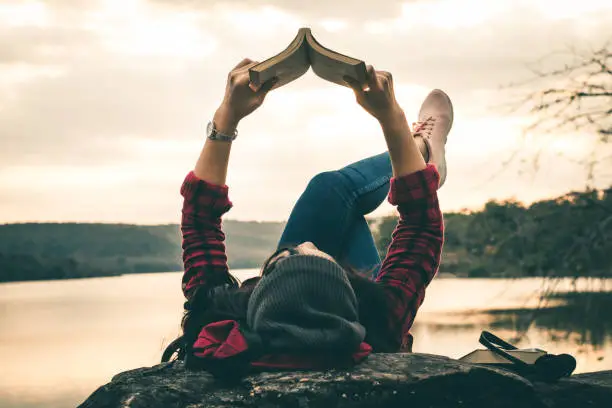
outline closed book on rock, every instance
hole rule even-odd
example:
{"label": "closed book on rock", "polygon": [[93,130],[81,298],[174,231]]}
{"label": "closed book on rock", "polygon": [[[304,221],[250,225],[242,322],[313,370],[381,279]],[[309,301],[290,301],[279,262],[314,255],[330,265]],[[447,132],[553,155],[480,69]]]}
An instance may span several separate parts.
{"label": "closed book on rock", "polygon": [[[481,364],[512,364],[514,362],[505,357],[495,353],[487,349],[480,349],[472,352],[458,359],[465,362]],[[548,353],[545,351],[536,349],[526,350],[516,349],[518,350],[507,350],[506,352],[510,355],[528,364],[534,364],[537,359],[542,356]]]}
{"label": "closed book on rock", "polygon": [[487,348],[476,350],[460,358],[459,361],[476,364],[481,364],[506,369],[533,380],[548,381],[554,381],[564,377],[568,377],[572,374],[576,367],[576,361],[574,357],[568,354],[555,355],[539,349],[520,349],[487,331],[482,331],[479,342]]}
{"label": "closed book on rock", "polygon": [[366,84],[367,73],[364,61],[344,55],[323,46],[313,36],[310,28],[301,28],[294,39],[284,51],[252,67],[249,71],[250,82],[257,86],[261,85],[272,79],[277,78],[274,89],[283,86],[305,74],[311,66],[316,75],[326,80],[340,85],[347,86],[343,78],[347,76],[362,84]]}

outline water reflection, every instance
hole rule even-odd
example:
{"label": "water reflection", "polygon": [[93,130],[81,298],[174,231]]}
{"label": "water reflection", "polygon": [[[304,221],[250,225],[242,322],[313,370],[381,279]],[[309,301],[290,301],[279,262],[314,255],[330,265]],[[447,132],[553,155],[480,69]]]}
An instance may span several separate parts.
{"label": "water reflection", "polygon": [[539,307],[499,309],[476,311],[464,311],[444,313],[438,317],[448,317],[437,323],[429,323],[430,327],[445,327],[452,330],[471,329],[485,326],[491,329],[506,329],[515,333],[510,340],[518,343],[532,329],[548,332],[550,342],[571,341],[578,345],[590,345],[600,349],[612,335],[612,320],[609,316],[609,312],[612,308],[612,292],[584,292],[551,294],[547,305]]}
{"label": "water reflection", "polygon": [[492,318],[491,327],[511,329],[517,332],[517,339],[524,335],[532,326],[549,332],[551,342],[572,341],[579,345],[592,345],[597,349],[603,347],[612,334],[612,320],[609,315],[609,311],[612,310],[612,292],[583,292],[581,293],[561,293],[552,295],[551,300],[560,304],[550,307],[521,309],[497,310],[485,312]]}
{"label": "water reflection", "polygon": [[[75,406],[116,373],[133,368],[157,364],[165,345],[178,335],[183,298],[180,289],[181,273],[133,275],[97,279],[0,284],[0,359],[4,367],[0,371],[0,408],[43,407],[48,408]],[[569,352],[578,358],[578,372],[612,369],[612,351],[611,320],[605,315],[612,305],[612,292],[568,293],[573,287],[583,291],[591,289],[589,282],[562,281],[558,288],[560,292],[544,310],[538,310],[539,299],[533,296],[544,286],[541,279],[506,280],[480,279],[437,279],[430,286],[414,327],[415,351],[457,357],[479,348],[478,337],[481,331],[490,329],[504,338],[512,338],[517,328],[522,334],[517,344],[521,347],[540,347],[554,353]],[[258,271],[235,271],[241,279],[249,278]]]}
{"label": "water reflection", "polygon": [[[440,348],[445,338],[453,338],[444,345],[449,356],[457,358],[476,348],[482,347],[478,342],[478,336],[482,330],[490,330],[520,347],[540,347],[552,353],[569,353],[578,358],[578,372],[612,369],[612,321],[609,317],[609,312],[612,308],[612,292],[604,292],[566,292],[551,294],[543,305],[502,309],[468,310],[434,313],[416,324],[414,330],[418,351],[430,352],[427,342],[433,341]],[[465,347],[469,343],[472,348]]]}

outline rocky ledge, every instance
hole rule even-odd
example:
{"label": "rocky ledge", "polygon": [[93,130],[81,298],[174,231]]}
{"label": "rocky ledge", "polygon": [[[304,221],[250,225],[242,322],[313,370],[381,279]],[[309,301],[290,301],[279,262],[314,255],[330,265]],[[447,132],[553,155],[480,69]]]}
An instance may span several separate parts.
{"label": "rocky ledge", "polygon": [[278,407],[378,407],[443,408],[450,407],[525,408],[566,407],[579,408],[612,406],[612,371],[582,374],[550,384],[530,381],[506,371],[463,363],[444,357],[421,354],[374,354],[365,362],[350,371],[333,370],[324,372],[282,372],[257,374],[245,378],[238,386],[224,386],[204,372],[189,372],[179,361],[124,372],[114,377],[110,383],[98,388],[79,408],[192,408],[243,407],[273,408]]}

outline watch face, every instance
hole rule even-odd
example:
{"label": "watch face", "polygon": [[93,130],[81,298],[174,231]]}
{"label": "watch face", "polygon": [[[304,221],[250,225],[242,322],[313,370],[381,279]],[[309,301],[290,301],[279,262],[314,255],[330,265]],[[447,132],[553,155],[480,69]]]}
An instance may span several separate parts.
{"label": "watch face", "polygon": [[206,130],[207,138],[213,140],[229,141],[233,141],[236,137],[237,135],[237,131],[234,131],[233,135],[229,136],[218,132],[215,128],[214,123],[213,121],[210,121],[207,126]]}

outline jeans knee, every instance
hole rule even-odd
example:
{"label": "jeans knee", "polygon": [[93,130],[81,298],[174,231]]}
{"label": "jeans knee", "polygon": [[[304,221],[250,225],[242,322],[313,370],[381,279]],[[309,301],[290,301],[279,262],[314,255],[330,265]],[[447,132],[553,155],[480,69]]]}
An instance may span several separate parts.
{"label": "jeans knee", "polygon": [[307,186],[307,191],[325,192],[326,191],[328,192],[336,190],[344,184],[344,178],[339,172],[335,171],[326,171],[318,174],[311,178]]}

